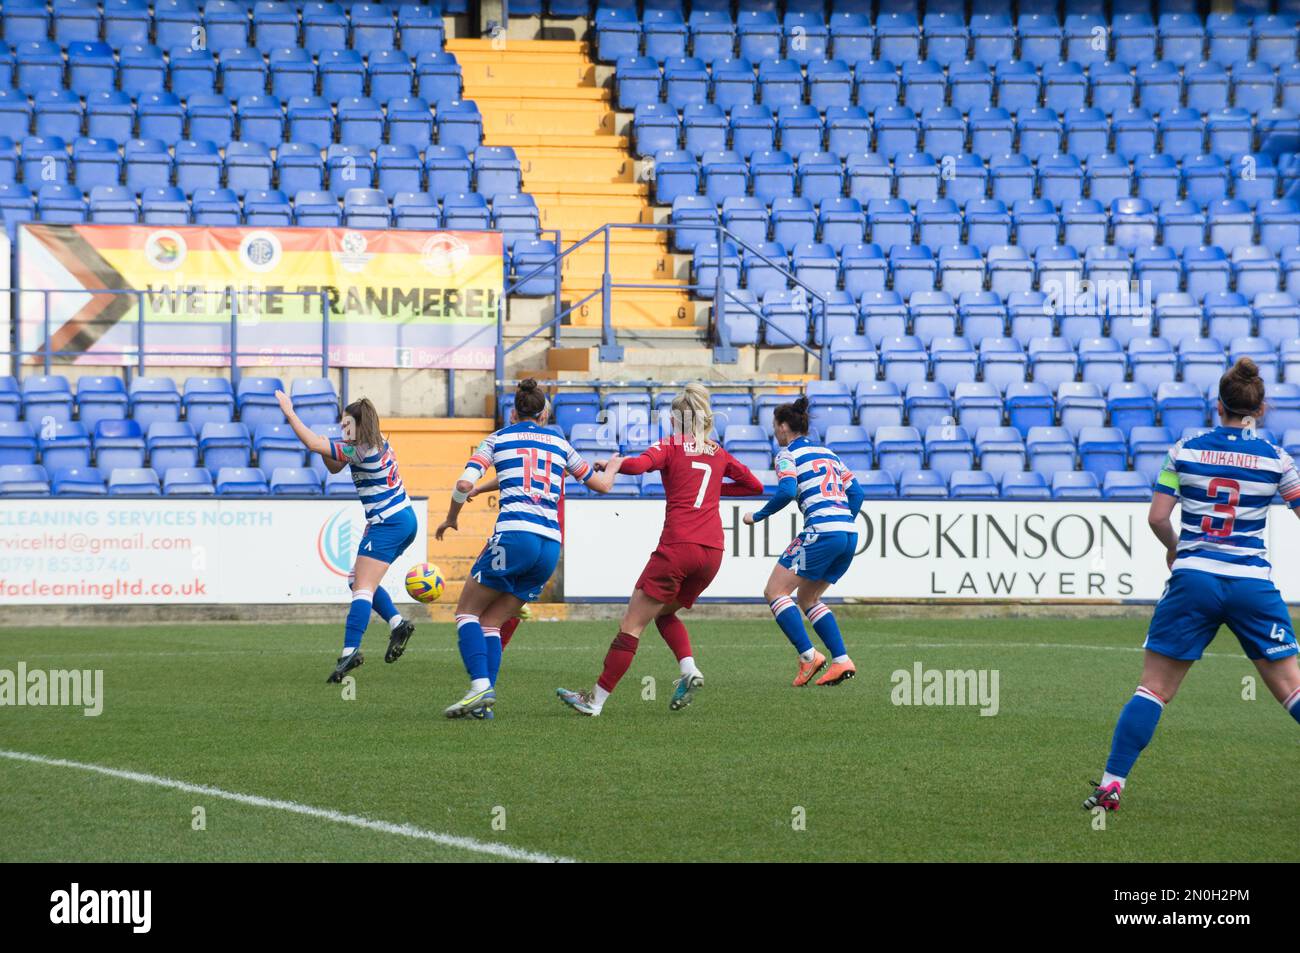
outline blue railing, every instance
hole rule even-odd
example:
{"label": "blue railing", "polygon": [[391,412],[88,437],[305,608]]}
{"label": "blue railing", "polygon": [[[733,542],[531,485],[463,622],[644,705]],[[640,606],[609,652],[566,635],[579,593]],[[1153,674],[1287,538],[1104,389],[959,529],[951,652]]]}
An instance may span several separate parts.
{"label": "blue railing", "polygon": [[[504,383],[507,358],[511,353],[543,332],[550,329],[555,346],[561,343],[561,328],[565,319],[600,295],[602,306],[600,360],[612,362],[623,360],[623,349],[618,343],[613,311],[613,293],[619,290],[685,291],[712,297],[713,305],[709,331],[710,340],[715,342],[714,357],[716,363],[736,363],[737,355],[724,315],[728,301],[734,302],[756,317],[760,325],[773,329],[818,362],[820,377],[829,378],[830,364],[823,358],[827,340],[824,331],[828,301],[826,296],[721,224],[693,224],[610,223],[599,228],[562,250],[557,237],[557,255],[507,284],[503,300],[526,282],[554,271],[555,297],[553,315],[526,335],[510,344],[505,344],[504,323],[499,321],[496,364],[497,387]],[[687,281],[680,284],[618,282],[614,280],[612,268],[612,239],[615,231],[652,231],[673,232],[678,229],[714,232],[717,255],[716,281],[709,287]],[[814,309],[822,323],[816,339],[821,343],[815,348],[794,336],[764,315],[759,307],[741,298],[724,284],[723,245],[727,241],[758,258],[821,305]],[[603,242],[604,261],[600,287],[565,306],[562,297],[562,278],[564,263],[571,254],[599,239]]]}

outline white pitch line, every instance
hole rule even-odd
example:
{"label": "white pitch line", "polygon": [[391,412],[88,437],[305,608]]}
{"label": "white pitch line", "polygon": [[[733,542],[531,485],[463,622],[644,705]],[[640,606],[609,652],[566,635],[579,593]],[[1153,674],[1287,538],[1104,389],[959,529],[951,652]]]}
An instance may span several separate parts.
{"label": "white pitch line", "polygon": [[250,806],[283,811],[382,833],[435,843],[442,846],[518,861],[537,863],[575,863],[574,859],[424,829],[410,824],[397,824],[312,806],[291,801],[238,793],[149,774],[27,753],[0,749],[0,758],[54,767],[69,768],[110,777],[198,795],[226,800]]}

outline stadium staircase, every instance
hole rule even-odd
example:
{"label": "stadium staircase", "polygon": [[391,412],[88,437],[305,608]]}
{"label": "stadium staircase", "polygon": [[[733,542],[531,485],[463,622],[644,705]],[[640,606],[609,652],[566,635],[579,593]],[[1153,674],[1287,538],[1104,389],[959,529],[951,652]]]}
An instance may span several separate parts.
{"label": "stadium staircase", "polygon": [[[597,70],[584,41],[456,39],[447,41],[447,51],[454,53],[463,70],[464,98],[477,102],[483,116],[485,145],[512,145],[521,161],[524,189],[538,201],[543,229],[559,229],[564,250],[607,223],[649,223],[655,221],[648,184],[636,181],[636,165],[626,136],[616,134],[616,116],[611,104],[611,90],[597,85]],[[611,243],[611,273],[615,282],[658,287],[615,290],[613,297],[614,319],[620,328],[695,328],[697,315],[677,270],[664,232],[619,230]],[[566,300],[577,300],[600,288],[605,265],[603,242],[593,241],[564,260],[563,289]],[[596,327],[602,322],[598,298],[573,314],[573,325]]]}

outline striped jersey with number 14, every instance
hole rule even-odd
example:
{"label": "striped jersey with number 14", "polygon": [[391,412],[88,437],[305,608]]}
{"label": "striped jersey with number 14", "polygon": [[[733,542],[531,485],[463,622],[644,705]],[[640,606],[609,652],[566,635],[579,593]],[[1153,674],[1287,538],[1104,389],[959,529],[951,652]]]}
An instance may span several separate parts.
{"label": "striped jersey with number 14", "polygon": [[592,474],[592,468],[563,437],[529,420],[508,426],[485,438],[471,457],[462,478],[475,482],[489,467],[495,466],[499,482],[500,506],[494,533],[527,532],[558,541],[561,537],[558,519],[558,499],[567,473],[580,482],[586,482]]}
{"label": "striped jersey with number 14", "polygon": [[1178,497],[1181,503],[1181,530],[1173,570],[1193,569],[1225,576],[1269,579],[1271,568],[1267,556],[1265,537],[1268,508],[1276,493],[1292,508],[1300,506],[1300,476],[1288,452],[1242,428],[1220,426],[1203,435],[1178,441],[1169,449],[1154,490]]}

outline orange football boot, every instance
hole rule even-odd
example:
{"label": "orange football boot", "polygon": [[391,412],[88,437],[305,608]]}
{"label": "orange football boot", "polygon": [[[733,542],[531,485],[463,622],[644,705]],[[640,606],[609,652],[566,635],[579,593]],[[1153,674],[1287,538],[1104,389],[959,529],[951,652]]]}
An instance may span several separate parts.
{"label": "orange football boot", "polygon": [[837,685],[855,676],[856,669],[851,659],[843,662],[832,662],[825,672],[815,683],[819,686],[832,686]]}
{"label": "orange football boot", "polygon": [[800,658],[798,672],[792,684],[796,687],[802,687],[809,683],[816,674],[825,666],[827,659],[823,654],[814,650],[815,654],[811,661],[805,662]]}

